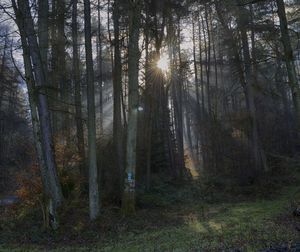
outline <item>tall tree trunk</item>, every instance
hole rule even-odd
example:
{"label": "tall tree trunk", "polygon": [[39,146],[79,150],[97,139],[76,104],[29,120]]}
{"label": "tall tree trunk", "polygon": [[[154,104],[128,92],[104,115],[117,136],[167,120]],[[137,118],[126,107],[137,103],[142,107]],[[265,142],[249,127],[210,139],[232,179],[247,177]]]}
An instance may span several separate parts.
{"label": "tall tree trunk", "polygon": [[[4,41],[3,52],[1,63],[0,75],[3,76],[4,74],[6,62],[6,51],[8,47],[8,36],[7,36]],[[1,88],[0,91],[0,111],[1,111],[3,99],[5,92],[5,88]],[[0,149],[0,156],[2,152],[1,151]]]}
{"label": "tall tree trunk", "polygon": [[185,170],[184,153],[184,149],[183,128],[183,101],[182,103],[183,97],[183,90],[182,92],[183,84],[183,76],[182,65],[180,41],[181,36],[180,31],[181,33],[180,24],[180,17],[178,17],[177,24],[177,35],[176,48],[178,56],[178,64],[177,68],[179,68],[179,72],[178,70],[179,75],[176,79],[176,88],[175,86],[176,92],[176,104],[174,104],[175,110],[176,111],[175,120],[177,121],[176,126],[177,124],[176,131],[176,137],[178,148],[178,162],[179,168],[178,166],[180,176],[182,179],[183,175],[183,171]]}
{"label": "tall tree trunk", "polygon": [[78,43],[78,36],[77,13],[77,6],[78,0],[73,0],[72,19],[72,35],[73,57],[72,61],[73,65],[73,79],[75,90],[75,111],[76,131],[77,141],[78,153],[81,160],[80,169],[80,173],[83,178],[87,178],[87,174],[84,161],[85,159],[84,136],[84,132],[82,116],[82,102],[81,95],[80,72],[79,62]]}
{"label": "tall tree trunk", "polygon": [[295,116],[297,124],[297,133],[299,133],[300,129],[300,93],[299,84],[297,78],[297,76],[292,48],[288,29],[288,24],[285,9],[285,5],[283,0],[276,0],[277,5],[278,9],[278,15],[280,22],[281,39],[284,48],[285,60],[288,76],[290,89],[291,89],[293,103],[295,112]]}
{"label": "tall tree trunk", "polygon": [[258,125],[256,115],[255,101],[253,87],[254,83],[253,68],[251,62],[250,52],[247,33],[245,29],[244,19],[246,14],[244,11],[243,7],[240,7],[239,15],[238,20],[238,25],[241,35],[243,54],[245,74],[245,87],[246,102],[249,113],[250,121],[250,134],[251,148],[253,152],[254,164],[258,172],[262,171],[267,171],[268,169],[266,161],[265,154],[262,148],[258,133]]}
{"label": "tall tree trunk", "polygon": [[146,10],[145,33],[145,94],[144,92],[145,98],[145,104],[144,115],[145,121],[144,136],[144,149],[146,153],[146,161],[145,159],[146,167],[146,190],[149,190],[151,186],[151,167],[152,133],[152,127],[153,123],[152,112],[152,101],[151,96],[154,90],[153,87],[153,82],[151,86],[150,79],[150,74],[151,68],[150,70],[149,55],[149,36],[150,28],[149,23],[150,19],[149,12],[149,7],[150,6],[146,5]]}
{"label": "tall tree trunk", "polygon": [[60,126],[60,119],[56,108],[59,100],[59,78],[58,74],[59,70],[58,71],[59,65],[58,61],[59,57],[58,54],[58,50],[57,29],[56,21],[57,13],[57,0],[52,0],[51,3],[51,22],[49,22],[50,30],[50,38],[51,54],[51,74],[49,74],[49,82],[51,79],[51,90],[48,90],[49,102],[49,106],[51,118],[53,134],[56,135],[57,132],[59,132]]}
{"label": "tall tree trunk", "polygon": [[110,4],[111,6],[110,0],[108,0],[107,5],[107,28],[108,36],[108,40],[110,44],[109,48],[111,61],[111,66],[113,72],[114,63],[113,52],[112,46],[111,29],[110,22],[111,24],[110,13]]}
{"label": "tall tree trunk", "polygon": [[238,18],[238,26],[241,36],[242,43],[244,64],[244,68],[239,54],[239,50],[237,42],[234,37],[232,30],[228,26],[225,21],[221,12],[221,6],[216,2],[216,11],[219,19],[223,27],[228,35],[230,39],[232,49],[235,60],[235,65],[237,69],[238,75],[245,94],[247,110],[249,114],[250,124],[249,130],[250,130],[249,136],[250,140],[250,148],[252,151],[252,156],[254,163],[255,168],[257,172],[267,171],[268,169],[264,152],[261,145],[258,133],[258,129],[256,116],[255,105],[253,90],[253,81],[251,60],[248,41],[247,33],[245,29],[244,30],[243,20],[246,16],[241,9]]}
{"label": "tall tree trunk", "polygon": [[70,140],[70,127],[69,112],[69,108],[68,103],[70,103],[69,90],[70,90],[67,84],[66,71],[66,52],[65,45],[66,47],[65,26],[65,14],[66,10],[65,5],[65,0],[57,0],[57,15],[56,19],[57,35],[57,48],[58,52],[57,57],[57,68],[56,70],[58,75],[59,99],[59,106],[58,110],[62,108],[62,112],[60,116],[61,120],[61,128],[65,137],[66,143]]}
{"label": "tall tree trunk", "polygon": [[199,48],[199,57],[200,71],[200,75],[201,93],[201,111],[203,116],[204,116],[205,108],[205,103],[204,86],[203,68],[202,52],[203,50],[202,51],[201,29],[201,24],[200,19],[202,19],[200,12],[200,8],[198,11],[199,13],[198,20],[198,24],[199,42],[198,44]]}
{"label": "tall tree trunk", "polygon": [[[51,198],[50,191],[50,187],[48,179],[48,170],[45,161],[43,150],[42,136],[41,134],[40,125],[37,108],[38,106],[35,91],[35,84],[31,62],[29,49],[24,32],[22,31],[20,34],[23,51],[23,58],[24,64],[26,85],[28,90],[28,94],[30,110],[33,132],[35,146],[37,158],[39,165],[43,187],[43,193],[46,197],[43,208],[48,204],[47,200]],[[48,227],[53,224],[49,222],[49,216],[51,213],[48,207],[48,211],[44,211],[45,213],[43,217],[44,221],[44,228],[48,228]]]}
{"label": "tall tree trunk", "polygon": [[115,175],[114,173],[116,185],[118,185],[117,192],[118,198],[120,198],[122,189],[121,181],[123,181],[123,173],[124,169],[123,162],[124,162],[123,157],[123,130],[121,116],[121,107],[122,85],[122,75],[121,54],[120,47],[119,30],[119,26],[120,12],[119,8],[120,0],[115,0],[113,7],[113,12],[114,34],[114,56],[113,81],[114,94],[113,101],[113,142],[116,156],[117,160],[117,171]]}
{"label": "tall tree trunk", "polygon": [[196,95],[196,99],[198,107],[200,108],[200,100],[199,89],[198,72],[196,56],[196,49],[195,32],[195,26],[194,17],[192,17],[192,27],[193,39],[192,37],[193,45],[193,59],[194,71],[195,81]]}
{"label": "tall tree trunk", "polygon": [[135,210],[135,191],[136,155],[137,131],[138,108],[139,104],[139,95],[138,91],[139,83],[138,79],[139,65],[139,37],[141,4],[141,0],[137,0],[133,1],[130,1],[129,18],[129,37],[128,60],[128,122],[127,133],[126,156],[126,170],[125,181],[122,205],[123,210],[124,214],[132,214]]}
{"label": "tall tree trunk", "polygon": [[91,21],[90,0],[84,0],[84,15],[85,39],[86,61],[86,68],[87,72],[86,76],[87,86],[87,92],[88,114],[88,151],[89,173],[89,201],[90,219],[94,220],[98,217],[100,208],[100,204],[98,180],[97,156],[96,149],[96,135],[95,112],[95,105],[94,82],[94,75],[92,54],[91,31]]}
{"label": "tall tree trunk", "polygon": [[214,67],[215,87],[215,91],[213,95],[214,95],[214,116],[217,120],[218,116],[218,105],[219,91],[218,74],[217,59],[216,46],[216,42],[215,44],[216,39],[214,39],[213,34],[214,36],[213,30],[213,26],[212,15],[210,11],[209,15],[210,25],[212,40],[212,48],[214,63]]}
{"label": "tall tree trunk", "polygon": [[102,44],[101,29],[101,25],[100,0],[98,0],[97,3],[97,11],[98,25],[98,29],[97,33],[98,37],[98,64],[99,82],[99,97],[100,115],[100,132],[103,133],[103,80],[102,61]]}
{"label": "tall tree trunk", "polygon": [[38,3],[38,38],[41,56],[42,62],[44,66],[44,73],[47,81],[48,71],[48,43],[49,39],[48,28],[48,23],[49,5],[48,0],[39,0]]}
{"label": "tall tree trunk", "polygon": [[[210,67],[211,61],[211,39],[209,23],[208,16],[209,8],[206,3],[205,8],[205,19],[206,20],[202,19],[202,26],[204,38],[205,51],[206,63],[205,61],[206,79],[206,86],[207,110],[209,116],[211,116],[212,109],[211,108],[211,102],[210,85],[210,81],[211,65]],[[206,27],[206,33],[205,30],[205,25]],[[207,33],[207,38],[206,36]]]}
{"label": "tall tree trunk", "polygon": [[18,6],[14,0],[12,0],[14,11],[16,15],[16,22],[21,34],[24,34],[25,40],[27,41],[32,64],[32,69],[35,77],[35,81],[37,88],[37,99],[38,113],[40,124],[41,136],[45,163],[48,171],[47,176],[49,187],[51,216],[53,228],[58,228],[58,223],[56,217],[56,209],[62,204],[63,198],[61,188],[58,177],[54,154],[50,117],[47,100],[44,89],[47,84],[44,72],[44,66],[41,58],[39,45],[38,44],[37,37],[34,30],[34,25],[30,9],[29,0],[18,0]]}

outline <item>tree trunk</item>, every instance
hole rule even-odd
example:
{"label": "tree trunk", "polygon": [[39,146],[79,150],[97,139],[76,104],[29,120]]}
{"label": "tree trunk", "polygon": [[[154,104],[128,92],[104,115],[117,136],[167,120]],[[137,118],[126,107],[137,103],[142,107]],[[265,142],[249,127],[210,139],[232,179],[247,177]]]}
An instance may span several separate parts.
{"label": "tree trunk", "polygon": [[241,10],[240,10],[238,18],[238,27],[241,35],[243,54],[244,64],[244,68],[240,57],[239,52],[238,44],[235,39],[233,33],[226,23],[221,12],[220,7],[218,3],[215,4],[216,8],[217,14],[222,25],[229,37],[230,38],[231,46],[235,60],[235,64],[239,78],[245,94],[247,110],[249,114],[250,127],[249,128],[250,148],[252,152],[252,156],[254,163],[255,168],[256,172],[267,171],[268,168],[264,152],[262,148],[258,134],[258,130],[255,107],[253,89],[253,83],[252,68],[249,47],[247,34],[244,28],[243,23],[243,17],[246,17],[245,13]]}
{"label": "tree trunk", "polygon": [[103,81],[102,62],[102,46],[101,29],[101,25],[100,0],[98,0],[97,3],[97,7],[98,29],[97,33],[98,37],[98,47],[97,45],[98,51],[98,63],[99,81],[99,97],[100,115],[100,129],[101,135],[103,132]]}
{"label": "tree trunk", "polygon": [[70,99],[69,95],[70,90],[67,84],[66,71],[67,71],[66,64],[66,50],[65,45],[66,47],[65,26],[65,14],[66,10],[65,5],[65,0],[57,0],[57,15],[56,19],[57,33],[57,48],[58,52],[57,57],[57,72],[58,76],[59,98],[59,104],[58,102],[59,108],[57,109],[61,110],[62,108],[62,112],[60,116],[61,120],[61,130],[63,130],[63,135],[67,144],[70,139],[70,129],[69,108],[68,103],[70,103]]}
{"label": "tree trunk", "polygon": [[192,18],[192,27],[193,39],[192,37],[193,45],[193,59],[194,71],[195,81],[196,95],[196,99],[198,107],[200,108],[200,99],[199,90],[198,73],[196,57],[196,50],[195,33],[195,24],[193,16]]}
{"label": "tree trunk", "polygon": [[84,131],[82,117],[82,102],[81,95],[80,72],[79,62],[78,43],[78,36],[77,13],[77,6],[78,0],[73,0],[72,19],[72,35],[73,57],[72,61],[73,65],[73,79],[75,90],[75,112],[76,130],[78,153],[81,160],[80,169],[80,173],[82,177],[86,180],[87,176],[85,165],[85,158],[84,135]]}
{"label": "tree trunk", "polygon": [[185,169],[184,154],[184,149],[183,128],[183,101],[182,103],[183,97],[183,90],[182,92],[183,84],[183,80],[182,61],[181,57],[180,36],[181,38],[180,31],[181,31],[180,26],[180,17],[178,17],[177,24],[177,43],[176,48],[178,56],[178,60],[179,59],[177,68],[179,68],[179,72],[178,70],[179,76],[175,79],[177,79],[175,83],[176,83],[175,91],[176,95],[176,104],[174,104],[175,112],[176,110],[175,118],[177,127],[176,128],[176,136],[178,148],[178,165],[179,173],[181,178],[183,177],[183,173]]}
{"label": "tree trunk", "polygon": [[201,111],[202,116],[204,116],[205,108],[205,104],[204,85],[203,68],[202,51],[203,51],[202,48],[201,31],[201,24],[200,19],[203,19],[200,16],[200,10],[198,10],[199,14],[198,20],[198,24],[199,42],[198,44],[199,48],[199,57],[200,71],[200,75],[201,93]]}
{"label": "tree trunk", "polygon": [[87,72],[86,76],[87,86],[87,92],[88,114],[88,151],[89,173],[89,199],[90,219],[94,220],[98,217],[100,208],[99,190],[98,181],[97,156],[96,149],[96,135],[95,112],[95,105],[94,82],[94,75],[92,54],[91,31],[91,23],[90,0],[84,0],[84,15],[85,39],[86,61],[86,68]]}
{"label": "tree trunk", "polygon": [[44,66],[44,73],[47,81],[48,71],[48,43],[49,39],[48,28],[48,15],[49,9],[48,0],[38,0],[38,38],[41,56],[42,62]]}
{"label": "tree trunk", "polygon": [[44,68],[40,53],[40,50],[34,28],[33,20],[31,14],[28,0],[18,0],[18,8],[15,0],[12,0],[13,7],[16,15],[16,21],[21,34],[22,33],[27,41],[32,64],[32,68],[35,78],[37,92],[37,99],[38,113],[40,124],[41,136],[43,149],[43,153],[48,172],[47,175],[47,180],[49,184],[50,203],[51,209],[52,228],[58,228],[58,224],[56,217],[56,209],[62,204],[63,198],[61,188],[58,177],[54,154],[51,126],[49,110],[44,88],[47,84],[44,72]]}
{"label": "tree trunk", "polygon": [[145,122],[144,133],[143,137],[144,141],[144,149],[146,153],[145,164],[146,162],[146,190],[150,191],[151,183],[151,166],[152,134],[152,127],[153,123],[152,112],[152,101],[151,96],[154,92],[153,85],[150,81],[150,75],[151,67],[149,61],[149,35],[150,30],[149,21],[150,21],[149,14],[149,7],[150,6],[146,5],[146,11],[145,34],[145,93],[144,91],[145,101],[144,116]]}
{"label": "tree trunk", "polygon": [[295,116],[297,125],[297,131],[299,134],[300,126],[300,92],[294,60],[293,52],[290,39],[288,28],[288,24],[285,9],[285,5],[283,0],[276,0],[277,5],[278,9],[278,15],[280,22],[281,39],[284,48],[285,60],[288,76],[290,89],[291,89],[293,103],[295,112]]}
{"label": "tree trunk", "polygon": [[[37,108],[37,101],[35,93],[35,85],[32,66],[31,65],[29,50],[25,35],[23,32],[20,32],[21,41],[23,50],[23,58],[24,64],[26,85],[28,90],[29,106],[30,106],[32,126],[35,146],[37,158],[39,165],[43,187],[43,193],[46,199],[42,206],[44,208],[47,203],[48,199],[50,199],[50,187],[48,179],[48,170],[45,162],[43,150],[43,146],[41,134],[40,125]],[[49,222],[49,212],[45,211],[43,218],[44,220],[44,228],[48,229],[48,227],[53,224]]]}
{"label": "tree trunk", "polygon": [[251,148],[253,152],[254,164],[258,172],[264,171],[268,171],[265,155],[261,145],[258,133],[258,125],[256,115],[255,101],[253,87],[254,83],[253,68],[251,62],[251,60],[247,32],[245,29],[244,19],[246,14],[241,6],[239,13],[238,21],[238,25],[241,35],[243,54],[245,74],[245,84],[244,91],[245,89],[246,102],[249,113],[250,121],[250,134]]}
{"label": "tree trunk", "polygon": [[123,211],[125,215],[132,214],[135,210],[135,190],[136,156],[137,130],[138,109],[139,103],[139,95],[138,91],[139,83],[138,79],[139,65],[139,42],[140,16],[141,0],[130,1],[129,20],[129,37],[128,60],[128,122],[127,133],[126,156],[126,168],[125,181],[122,205]]}
{"label": "tree trunk", "polygon": [[122,84],[122,73],[121,54],[120,49],[119,30],[119,26],[120,12],[119,8],[120,0],[115,0],[113,7],[114,38],[114,57],[113,80],[113,87],[114,91],[113,104],[113,142],[116,156],[117,160],[117,171],[114,175],[115,184],[118,186],[117,191],[118,199],[120,199],[122,188],[121,181],[123,181],[123,176],[124,168],[123,161],[124,163],[123,156],[123,130],[121,116],[121,106]]}
{"label": "tree trunk", "polygon": [[[210,67],[211,59],[211,42],[210,29],[208,21],[208,8],[209,8],[206,4],[205,6],[205,23],[203,18],[202,20],[202,26],[204,38],[205,52],[205,56],[206,60],[205,65],[206,63],[205,71],[206,69],[206,87],[207,111],[210,118],[212,110],[211,107],[211,102],[210,85],[210,81],[211,65]],[[205,30],[205,25],[206,27],[206,33]],[[206,35],[207,33],[207,37],[206,39]]]}

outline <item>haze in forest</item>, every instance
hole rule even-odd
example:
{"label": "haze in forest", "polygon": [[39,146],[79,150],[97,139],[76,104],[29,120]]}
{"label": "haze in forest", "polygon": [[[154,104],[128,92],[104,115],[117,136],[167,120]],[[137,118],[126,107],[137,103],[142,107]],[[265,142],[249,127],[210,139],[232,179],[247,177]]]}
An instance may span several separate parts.
{"label": "haze in forest", "polygon": [[295,0],[129,0],[1,0],[0,5],[0,251],[250,251],[300,251],[299,231],[300,227],[300,86],[300,2]]}

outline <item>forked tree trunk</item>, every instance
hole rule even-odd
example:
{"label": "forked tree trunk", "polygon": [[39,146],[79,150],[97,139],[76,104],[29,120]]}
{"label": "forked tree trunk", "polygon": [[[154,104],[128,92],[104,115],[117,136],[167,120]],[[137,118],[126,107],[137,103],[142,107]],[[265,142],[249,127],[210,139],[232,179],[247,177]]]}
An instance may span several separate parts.
{"label": "forked tree trunk", "polygon": [[[47,207],[48,202],[47,202],[50,197],[50,192],[48,178],[48,170],[44,159],[42,139],[41,135],[40,124],[38,116],[37,105],[37,101],[35,91],[35,83],[31,63],[28,45],[25,37],[23,33],[24,32],[20,32],[21,41],[23,50],[23,59],[24,63],[25,75],[26,84],[28,92],[29,104],[31,113],[31,117],[33,132],[35,146],[37,158],[39,165],[43,187],[43,193],[45,196],[45,201],[42,206],[43,208]],[[43,215],[44,223],[44,228],[48,228],[51,223],[49,223],[49,218],[46,217],[50,214],[46,211],[44,211],[44,217]]]}
{"label": "forked tree trunk", "polygon": [[[53,228],[57,228],[58,224],[56,216],[56,209],[62,204],[63,198],[61,188],[58,177],[57,172],[54,154],[52,134],[51,127],[49,110],[44,88],[47,84],[44,72],[44,68],[40,53],[40,49],[37,41],[37,37],[34,30],[34,25],[30,9],[29,0],[18,0],[18,6],[14,0],[12,0],[12,3],[16,17],[16,22],[20,32],[24,38],[23,43],[24,48],[28,47],[32,65],[30,65],[35,77],[38,114],[40,125],[42,146],[43,150],[43,156],[45,164],[47,168],[47,176],[44,177],[48,180],[46,184],[49,185],[50,202],[49,211],[51,215],[51,223]],[[28,71],[29,71],[29,60],[26,59]]]}

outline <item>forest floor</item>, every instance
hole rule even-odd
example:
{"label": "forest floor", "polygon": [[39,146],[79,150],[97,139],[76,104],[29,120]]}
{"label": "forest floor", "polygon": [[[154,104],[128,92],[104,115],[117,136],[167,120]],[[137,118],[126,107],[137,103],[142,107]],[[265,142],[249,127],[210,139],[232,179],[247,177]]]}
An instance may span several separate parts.
{"label": "forest floor", "polygon": [[[0,251],[140,251],[300,251],[300,249],[288,250],[300,240],[300,217],[293,216],[293,207],[300,202],[299,173],[295,174],[280,182],[274,182],[272,189],[260,188],[257,192],[262,192],[260,196],[251,194],[227,194],[218,192],[215,196],[213,191],[202,193],[197,181],[187,185],[175,185],[162,187],[142,197],[139,202],[139,207],[135,215],[130,217],[123,217],[118,208],[105,208],[96,223],[89,223],[88,216],[87,202],[83,200],[75,202],[68,202],[68,206],[61,215],[61,228],[56,232],[42,231],[41,226],[41,214],[39,209],[30,209],[19,211],[5,207],[0,208]],[[265,250],[272,247],[284,246],[284,250]],[[16,211],[15,217],[10,217],[10,211]],[[251,186],[246,190],[254,190]]]}

